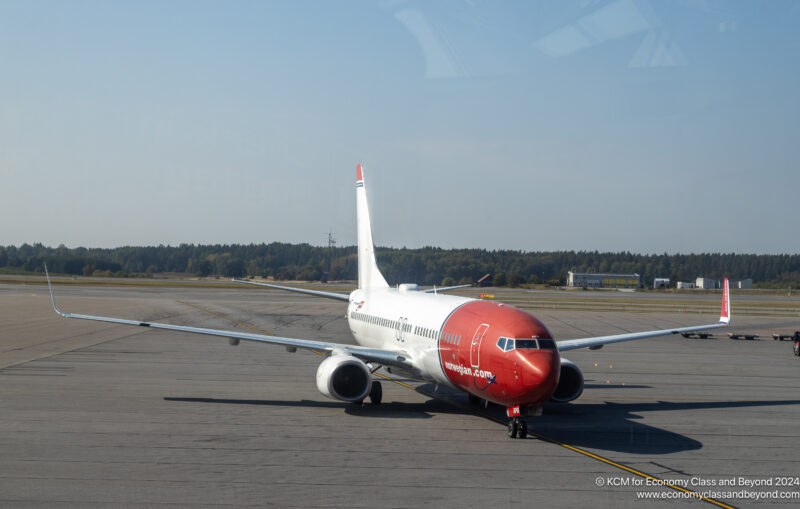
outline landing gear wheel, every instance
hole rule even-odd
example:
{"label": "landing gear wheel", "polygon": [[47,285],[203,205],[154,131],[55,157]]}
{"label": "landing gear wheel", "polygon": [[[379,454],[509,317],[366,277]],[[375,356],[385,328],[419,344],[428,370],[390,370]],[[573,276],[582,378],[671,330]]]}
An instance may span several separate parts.
{"label": "landing gear wheel", "polygon": [[519,425],[518,420],[519,419],[515,418],[508,422],[508,437],[513,439],[518,437],[517,436],[519,431]]}
{"label": "landing gear wheel", "polygon": [[518,431],[518,438],[523,439],[527,437],[528,432],[527,423],[524,421],[520,421],[520,423]]}
{"label": "landing gear wheel", "polygon": [[518,438],[523,439],[527,437],[528,432],[527,423],[519,417],[515,417],[508,422],[508,434],[509,438]]}
{"label": "landing gear wheel", "polygon": [[472,394],[468,394],[468,400],[470,404],[474,406],[478,406],[481,402],[481,398]]}
{"label": "landing gear wheel", "polygon": [[382,400],[382,387],[380,381],[373,381],[369,395],[370,400],[372,404],[379,405]]}

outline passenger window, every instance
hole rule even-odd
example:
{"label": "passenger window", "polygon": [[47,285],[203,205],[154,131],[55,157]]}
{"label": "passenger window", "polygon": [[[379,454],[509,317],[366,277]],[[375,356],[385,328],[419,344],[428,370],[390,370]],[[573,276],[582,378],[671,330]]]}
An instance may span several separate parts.
{"label": "passenger window", "polygon": [[504,337],[500,337],[502,338],[499,338],[497,345],[500,349],[504,351],[505,349],[506,342],[506,338]]}

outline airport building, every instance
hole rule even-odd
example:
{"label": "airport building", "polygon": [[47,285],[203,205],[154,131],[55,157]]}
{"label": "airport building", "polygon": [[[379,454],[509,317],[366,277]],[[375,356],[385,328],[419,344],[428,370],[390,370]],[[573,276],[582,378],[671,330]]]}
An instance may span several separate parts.
{"label": "airport building", "polygon": [[653,288],[669,288],[670,284],[670,279],[668,278],[654,278]]}
{"label": "airport building", "polygon": [[[711,289],[722,289],[722,281],[706,278],[697,278],[696,283],[695,282],[696,288]],[[749,278],[742,280],[729,280],[729,287],[733,289],[753,289],[753,280]]]}
{"label": "airport building", "polygon": [[611,288],[640,288],[640,274],[621,274],[599,273],[581,273],[569,271],[567,277],[567,286],[572,287]]}
{"label": "airport building", "polygon": [[717,280],[702,277],[698,277],[695,284],[696,288],[705,289],[714,289],[718,288],[718,284]]}

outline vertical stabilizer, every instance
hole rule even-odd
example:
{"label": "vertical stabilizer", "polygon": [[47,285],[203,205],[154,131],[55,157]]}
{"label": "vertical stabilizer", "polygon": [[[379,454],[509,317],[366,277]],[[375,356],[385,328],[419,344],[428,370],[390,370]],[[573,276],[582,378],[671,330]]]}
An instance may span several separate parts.
{"label": "vertical stabilizer", "polygon": [[356,184],[357,198],[358,272],[358,288],[385,288],[389,286],[378,269],[375,258],[369,209],[364,182],[363,170],[362,165],[358,163]]}

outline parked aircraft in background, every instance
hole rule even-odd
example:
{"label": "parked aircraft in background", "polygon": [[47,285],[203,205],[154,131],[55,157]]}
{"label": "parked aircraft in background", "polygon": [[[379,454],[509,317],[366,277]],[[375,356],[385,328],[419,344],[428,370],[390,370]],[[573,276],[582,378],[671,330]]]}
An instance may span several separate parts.
{"label": "parked aircraft in background", "polygon": [[356,345],[175,325],[62,312],[56,305],[50,285],[51,298],[55,311],[64,317],[91,320],[226,337],[235,345],[241,340],[281,345],[292,351],[298,348],[322,351],[328,354],[317,369],[316,380],[319,391],[327,397],[348,402],[361,402],[368,397],[377,405],[383,396],[380,382],[373,379],[373,373],[382,366],[392,373],[461,390],[474,402],[481,399],[504,406],[509,418],[508,435],[512,438],[527,436],[526,415],[539,415],[543,403],[549,400],[568,402],[580,397],[584,387],[584,377],[577,365],[561,356],[562,352],[579,348],[597,349],[607,344],[673,334],[685,333],[727,326],[731,320],[728,281],[724,283],[721,315],[718,322],[706,325],[560,341],[556,342],[545,325],[529,313],[501,302],[481,300],[441,293],[461,286],[421,291],[416,284],[401,284],[391,288],[376,265],[363,168],[359,163],[356,173],[358,268],[358,288],[349,294],[294,288],[264,283],[242,282],[339,300],[347,303],[347,317]]}

